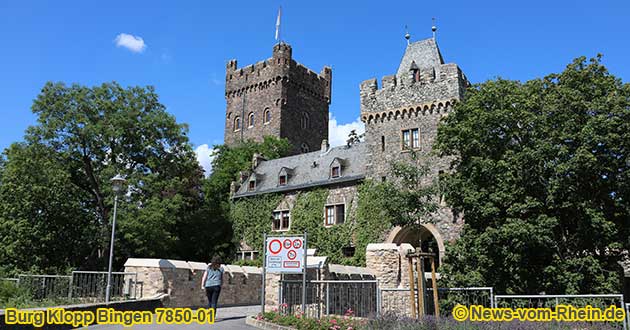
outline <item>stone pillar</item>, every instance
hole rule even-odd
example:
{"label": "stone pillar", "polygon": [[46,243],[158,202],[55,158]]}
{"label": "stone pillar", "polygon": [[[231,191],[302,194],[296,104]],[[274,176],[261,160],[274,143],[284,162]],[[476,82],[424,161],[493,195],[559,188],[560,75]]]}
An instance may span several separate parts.
{"label": "stone pillar", "polygon": [[405,243],[399,246],[392,243],[382,243],[378,244],[368,244],[366,251],[366,266],[374,275],[379,282],[379,287],[381,290],[381,305],[383,314],[389,312],[404,316],[411,316],[409,307],[410,303],[410,294],[408,290],[398,290],[400,289],[409,289],[408,261],[404,256],[408,250],[414,250],[411,245]]}

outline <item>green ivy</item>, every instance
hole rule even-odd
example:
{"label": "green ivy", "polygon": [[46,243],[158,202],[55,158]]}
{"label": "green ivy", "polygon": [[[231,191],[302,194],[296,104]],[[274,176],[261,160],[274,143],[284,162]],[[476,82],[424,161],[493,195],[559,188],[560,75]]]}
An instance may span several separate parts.
{"label": "green ivy", "polygon": [[[352,210],[352,205],[347,205],[345,223],[329,227],[324,226],[324,210],[329,190],[322,188],[299,192],[291,212],[291,229],[288,234],[300,235],[306,230],[308,234],[308,248],[317,248],[317,255],[328,256],[330,263],[365,266],[365,249],[369,243],[382,242],[396,217],[397,203],[392,203],[392,196],[396,196],[396,191],[393,185],[386,183],[378,183],[368,180],[358,186],[358,204],[356,210]],[[245,240],[249,246],[260,251],[264,248],[262,240],[265,232],[271,234],[272,218],[273,210],[278,206],[282,199],[282,194],[264,194],[257,196],[240,199],[233,203],[231,210],[231,214],[236,236]],[[342,249],[349,246],[355,246],[355,254],[353,258],[344,257]]]}
{"label": "green ivy", "polygon": [[271,232],[272,224],[272,213],[282,199],[282,195],[278,194],[265,194],[247,198],[242,198],[235,201],[230,209],[230,216],[234,229],[235,237],[244,241],[255,250],[262,251],[264,246],[263,241],[263,234]]}
{"label": "green ivy", "polygon": [[[308,235],[308,247],[317,249],[317,255],[328,256],[328,263],[345,264],[352,264],[352,258],[343,257],[342,248],[352,245],[352,231],[355,222],[353,216],[350,212],[346,212],[346,221],[342,224],[335,225],[331,227],[324,226],[324,211],[328,194],[328,189],[317,189],[300,193],[291,212],[292,219],[291,228],[291,232],[297,234],[307,231]],[[350,210],[350,205],[346,205],[347,209]]]}

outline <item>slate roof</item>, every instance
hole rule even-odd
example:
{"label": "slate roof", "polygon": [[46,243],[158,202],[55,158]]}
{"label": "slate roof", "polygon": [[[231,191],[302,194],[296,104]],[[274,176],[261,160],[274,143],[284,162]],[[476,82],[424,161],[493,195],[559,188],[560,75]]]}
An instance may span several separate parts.
{"label": "slate roof", "polygon": [[408,74],[413,62],[415,62],[416,67],[421,70],[439,66],[440,64],[445,64],[436,42],[433,38],[430,38],[411,43],[407,47],[405,53],[400,63],[396,76],[400,78]]}
{"label": "slate roof", "polygon": [[[258,165],[249,176],[247,180],[243,182],[232,198],[237,198],[267,193],[295,190],[361,180],[365,178],[367,160],[366,156],[367,148],[365,142],[358,142],[349,147],[345,145],[344,146],[329,148],[326,152],[321,150],[272,160],[260,161]],[[331,172],[330,165],[335,159],[339,159],[342,166],[341,177],[335,178],[330,177]],[[292,170],[286,185],[280,186],[278,180],[278,175],[282,168],[288,168]],[[248,191],[249,181],[255,177],[257,181],[255,191]]]}

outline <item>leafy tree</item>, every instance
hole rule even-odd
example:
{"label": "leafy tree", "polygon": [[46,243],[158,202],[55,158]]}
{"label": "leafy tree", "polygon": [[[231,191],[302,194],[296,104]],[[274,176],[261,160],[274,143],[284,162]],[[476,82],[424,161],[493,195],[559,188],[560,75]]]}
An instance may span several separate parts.
{"label": "leafy tree", "polygon": [[447,285],[487,285],[506,293],[610,293],[620,291],[620,251],[629,248],[630,188],[630,86],[609,73],[598,57],[587,62],[584,57],[576,59],[562,72],[522,83],[500,79],[483,83],[468,90],[465,99],[439,128],[437,144],[443,155],[457,156],[453,164],[455,171],[446,176],[448,202],[457,209],[463,211],[466,224],[461,238],[447,250],[447,264],[442,270]]}
{"label": "leafy tree", "polygon": [[[242,227],[240,223],[235,223],[230,196],[231,183],[239,180],[241,171],[251,171],[252,159],[255,153],[262,155],[266,159],[273,159],[289,155],[292,150],[292,146],[287,139],[281,139],[270,136],[265,136],[262,142],[246,141],[236,146],[218,145],[214,147],[215,151],[212,166],[213,171],[204,184],[203,188],[207,210],[216,218],[218,222],[225,225],[218,231],[213,227],[205,227],[191,234],[196,235],[201,234],[213,237],[219,242],[229,241],[230,244],[224,243],[221,253],[226,260],[230,260],[234,256],[233,249],[243,237],[249,237],[255,233],[255,226],[249,227]],[[269,203],[264,202],[260,205],[253,205],[247,212],[262,208]],[[206,251],[206,257],[210,257]]]}
{"label": "leafy tree", "polygon": [[[67,86],[61,83],[47,83],[34,101],[32,108],[38,123],[27,130],[24,144],[15,144],[5,153],[7,157],[2,175],[0,225],[3,241],[7,242],[0,257],[0,264],[15,262],[14,268],[25,269],[34,264],[40,267],[79,267],[93,269],[106,268],[113,199],[110,178],[119,173],[127,176],[129,191],[121,200],[118,219],[116,250],[116,264],[121,265],[128,256],[173,258],[180,257],[188,245],[206,243],[202,241],[192,242],[187,235],[192,225],[211,227],[214,223],[211,213],[201,217],[199,211],[204,202],[201,188],[203,176],[187,137],[187,126],[178,123],[166,111],[152,87],[136,87],[124,88],[113,82],[90,88],[78,85]],[[36,228],[37,232],[27,233],[29,228]]]}

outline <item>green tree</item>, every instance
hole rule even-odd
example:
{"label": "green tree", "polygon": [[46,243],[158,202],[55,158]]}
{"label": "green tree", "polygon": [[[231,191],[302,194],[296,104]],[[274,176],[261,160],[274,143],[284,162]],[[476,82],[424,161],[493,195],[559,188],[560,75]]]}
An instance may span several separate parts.
{"label": "green tree", "polygon": [[447,249],[447,264],[442,270],[447,285],[488,285],[503,293],[610,293],[620,291],[620,268],[618,264],[621,250],[629,248],[630,186],[630,86],[609,73],[598,58],[587,61],[582,57],[573,62],[562,72],[522,83],[500,79],[486,82],[469,89],[464,100],[439,128],[437,144],[443,155],[456,155],[453,173],[446,176],[448,202],[455,208],[463,212],[466,224],[461,239]]}
{"label": "green tree", "polygon": [[[192,242],[186,235],[192,226],[212,226],[214,222],[211,213],[200,218],[199,211],[204,202],[202,191],[203,175],[187,137],[187,126],[178,123],[166,111],[152,87],[136,87],[124,88],[114,82],[92,87],[47,83],[33,103],[32,110],[37,117],[37,124],[28,128],[24,143],[15,145],[5,152],[7,157],[2,175],[0,225],[3,241],[15,240],[0,255],[0,265],[18,260],[14,267],[23,270],[33,264],[45,267],[75,267],[98,269],[106,268],[113,202],[110,178],[119,172],[127,177],[129,188],[128,193],[120,199],[116,248],[116,265],[120,266],[128,257],[156,257],[169,258],[186,257],[182,253],[189,244],[208,244],[204,241]],[[34,233],[26,233],[29,227],[43,228]],[[37,250],[47,259],[42,262]],[[64,249],[59,256],[52,252]],[[23,259],[36,258],[31,262]]]}
{"label": "green tree", "polygon": [[[214,147],[215,151],[212,163],[212,172],[204,184],[203,189],[206,200],[206,207],[220,223],[227,224],[221,232],[212,227],[206,227],[192,234],[197,235],[204,232],[211,237],[216,237],[218,241],[230,240],[230,244],[225,244],[220,254],[229,261],[233,256],[233,250],[243,238],[250,243],[257,231],[256,222],[252,220],[245,223],[234,221],[235,218],[248,217],[241,212],[255,214],[255,210],[267,207],[269,199],[273,200],[274,196],[258,201],[262,204],[255,204],[252,199],[249,204],[250,208],[245,210],[232,210],[233,203],[230,198],[230,189],[232,182],[238,182],[241,172],[251,171],[253,154],[260,154],[266,159],[273,159],[289,155],[292,150],[292,146],[287,139],[281,139],[270,136],[265,136],[262,142],[246,141],[235,146],[218,145]],[[208,255],[208,252],[199,252],[203,255]]]}

